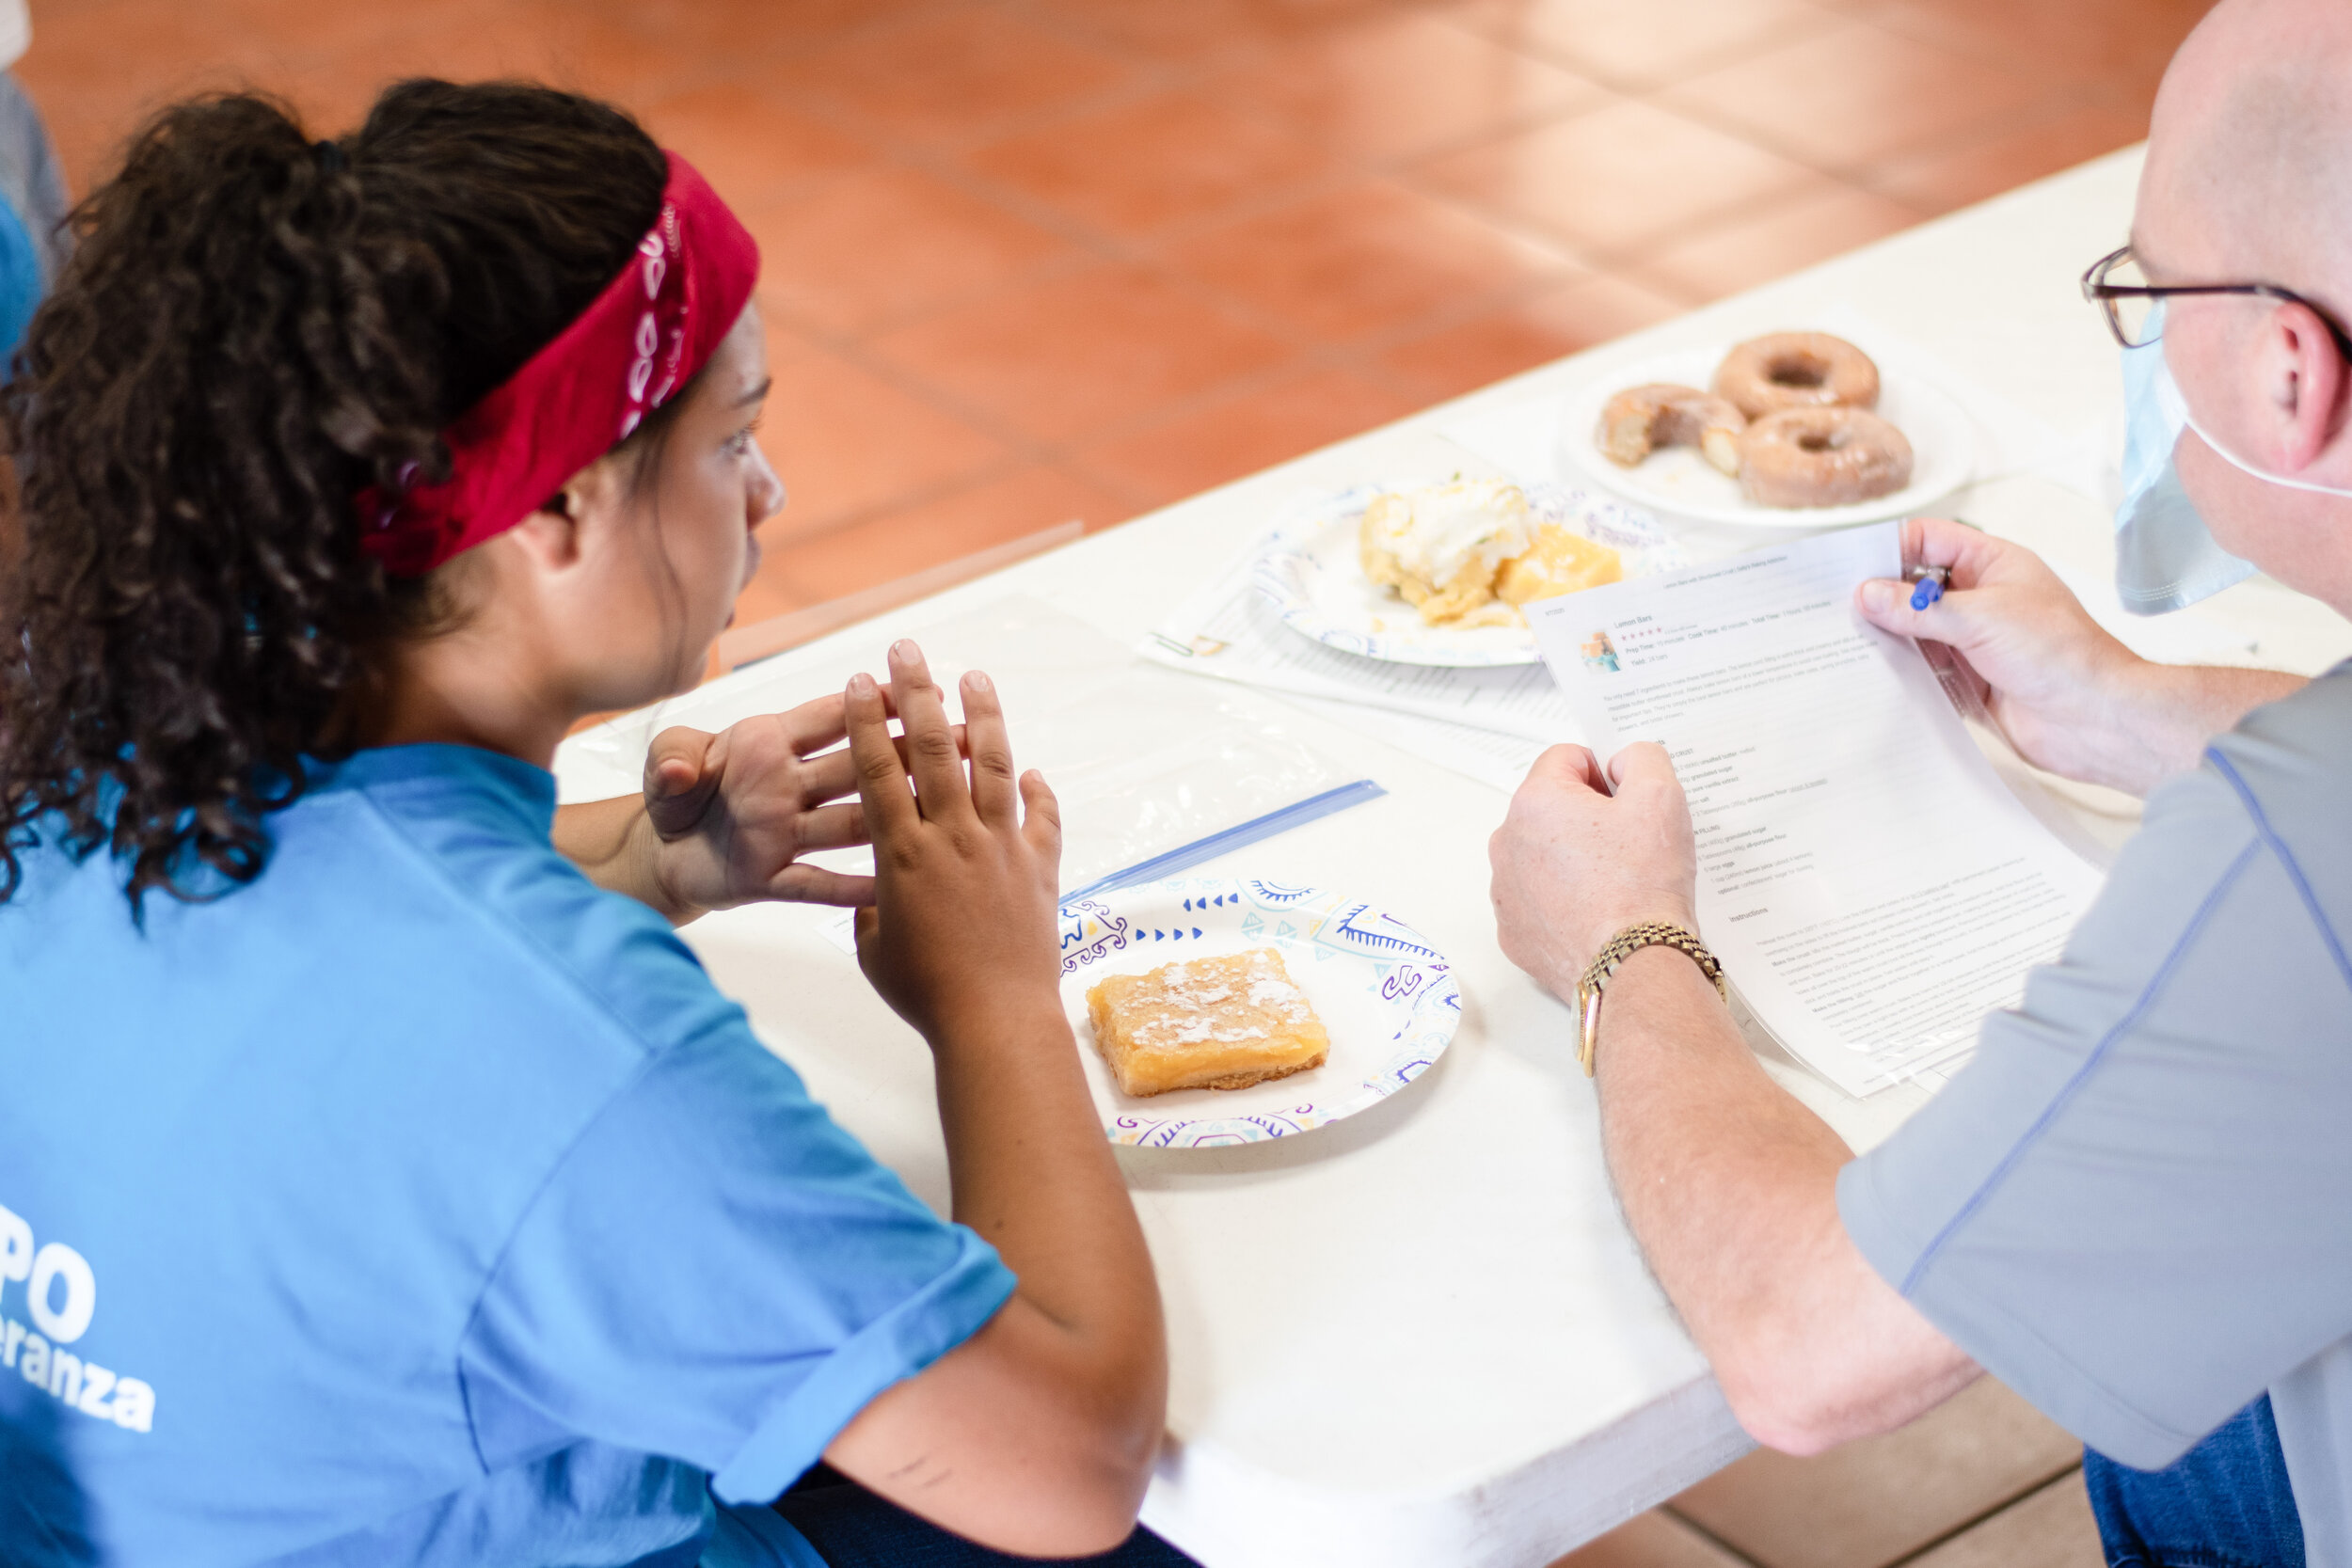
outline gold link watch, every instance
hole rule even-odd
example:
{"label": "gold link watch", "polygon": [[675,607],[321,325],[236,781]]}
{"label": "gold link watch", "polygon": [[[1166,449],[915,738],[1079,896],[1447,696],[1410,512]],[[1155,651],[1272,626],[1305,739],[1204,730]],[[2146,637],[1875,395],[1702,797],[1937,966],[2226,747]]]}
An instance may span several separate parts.
{"label": "gold link watch", "polygon": [[1578,983],[1577,1001],[1581,1023],[1579,1060],[1587,1077],[1594,1076],[1601,997],[1608,983],[1619,966],[1635,952],[1649,945],[1670,946],[1691,957],[1727,1004],[1727,993],[1720,962],[1693,932],[1675,924],[1647,921],[1623,928],[1603,946]]}

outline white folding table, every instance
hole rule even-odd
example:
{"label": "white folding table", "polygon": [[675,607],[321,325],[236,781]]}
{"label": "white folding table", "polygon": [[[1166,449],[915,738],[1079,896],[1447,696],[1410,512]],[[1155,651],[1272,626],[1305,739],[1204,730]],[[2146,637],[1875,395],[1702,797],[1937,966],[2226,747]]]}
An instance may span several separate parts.
{"label": "white folding table", "polygon": [[[1506,962],[1496,945],[1487,898],[1486,840],[1506,806],[1502,793],[1274,698],[1226,688],[1390,794],[1202,868],[1350,890],[1408,918],[1454,959],[1466,1004],[1454,1047],[1421,1081],[1353,1119],[1306,1135],[1226,1149],[1120,1152],[1167,1298],[1172,1360],[1169,1439],[1144,1512],[1147,1522],[1213,1568],[1534,1568],[1702,1478],[1748,1446],[1623,1227],[1601,1159],[1593,1096],[1572,1063],[1569,1014]],[[1604,373],[1611,365],[1856,309],[2062,432],[2090,432],[2110,419],[2121,396],[2115,347],[2075,278],[2126,233],[2138,155],[2125,151],[867,622],[723,679],[703,692],[817,695],[848,657],[877,667],[887,641],[1016,594],[1053,607],[1129,649],[1293,495],[1395,474],[1486,467],[1437,431],[1467,411]],[[716,979],[846,1126],[943,1210],[947,1187],[925,1047],[879,1004],[810,910],[771,905],[707,917],[685,933]],[[1954,510],[2098,581],[2110,570],[2109,523],[2097,503],[2043,478],[2012,475],[1964,491]],[[2257,579],[2188,614],[2262,661],[2312,672],[2352,650],[2352,628],[2322,607]],[[1856,1102],[1768,1053],[1768,1068],[1859,1148],[1883,1138],[1920,1100],[1908,1085]],[[571,744],[558,763],[567,797],[612,793],[628,777]],[[1203,682],[1137,662],[1108,673],[1128,705]]]}

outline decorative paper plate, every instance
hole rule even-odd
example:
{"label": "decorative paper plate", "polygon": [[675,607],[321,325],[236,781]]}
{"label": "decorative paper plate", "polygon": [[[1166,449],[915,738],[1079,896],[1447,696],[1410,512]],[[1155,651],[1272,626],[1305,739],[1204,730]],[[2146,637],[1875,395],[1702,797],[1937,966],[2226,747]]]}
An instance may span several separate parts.
{"label": "decorative paper plate", "polygon": [[[1533,664],[1541,659],[1534,638],[1524,626],[1450,628],[1425,626],[1413,607],[1363,575],[1359,554],[1359,524],[1371,500],[1385,490],[1415,487],[1410,484],[1367,483],[1309,502],[1276,526],[1263,541],[1251,578],[1288,626],[1323,644],[1354,655],[1393,662],[1443,667],[1483,667]],[[1627,577],[1643,576],[1686,564],[1685,555],[1651,517],[1602,498],[1553,484],[1525,486],[1531,509],[1540,521],[1558,523],[1621,552]]]}
{"label": "decorative paper plate", "polygon": [[1969,482],[1973,467],[1975,439],[1971,420],[1957,402],[1927,381],[1881,362],[1882,393],[1876,412],[1901,430],[1914,448],[1914,478],[1904,489],[1872,500],[1831,507],[1780,509],[1748,502],[1737,480],[1710,467],[1692,447],[1665,449],[1633,468],[1620,467],[1601,453],[1594,438],[1603,406],[1619,391],[1656,381],[1708,388],[1731,341],[1715,348],[1676,353],[1613,370],[1570,397],[1560,435],[1560,473],[1584,476],[1624,500],[1695,520],[1772,528],[1816,529],[1853,525],[1918,514]]}
{"label": "decorative paper plate", "polygon": [[[1445,1051],[1460,1020],[1460,997],[1450,965],[1415,929],[1364,902],[1314,889],[1211,877],[1147,884],[1085,898],[1061,910],[1062,996],[1078,1039],[1090,1087],[1112,1143],[1152,1148],[1209,1148],[1268,1140],[1314,1130],[1361,1110],[1404,1088]],[[1238,1090],[1188,1089],[1140,1099],[1122,1093],[1094,1043],[1085,994],[1104,974],[1141,973],[1179,959],[1235,953],[1260,947],[1276,947],[1331,1037],[1324,1066]]]}

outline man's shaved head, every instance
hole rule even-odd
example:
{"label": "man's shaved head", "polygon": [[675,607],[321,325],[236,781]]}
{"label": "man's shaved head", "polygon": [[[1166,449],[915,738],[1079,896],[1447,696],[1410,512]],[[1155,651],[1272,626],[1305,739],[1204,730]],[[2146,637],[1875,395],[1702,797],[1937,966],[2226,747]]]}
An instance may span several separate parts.
{"label": "man's shaved head", "polygon": [[2156,99],[2149,159],[2141,188],[2138,242],[2143,263],[2180,280],[2259,280],[2280,283],[2331,306],[2352,305],[2352,7],[2342,0],[2223,0],[2194,31],[2176,56]]}

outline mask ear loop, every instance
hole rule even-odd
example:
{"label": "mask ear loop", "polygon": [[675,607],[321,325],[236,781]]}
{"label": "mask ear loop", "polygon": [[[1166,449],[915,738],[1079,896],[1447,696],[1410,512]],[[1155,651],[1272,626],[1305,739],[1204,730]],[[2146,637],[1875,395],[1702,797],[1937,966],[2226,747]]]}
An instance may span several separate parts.
{"label": "mask ear loop", "polygon": [[2154,384],[2158,398],[2178,415],[2179,422],[2233,467],[2255,479],[2285,488],[2352,500],[2352,488],[2335,487],[2270,473],[2256,467],[2231,451],[2198,421],[2169,368],[2169,357],[2163,354],[2160,336],[2152,345],[2159,351]]}
{"label": "mask ear loop", "polygon": [[2197,435],[2203,443],[2231,465],[2250,477],[2284,488],[2352,500],[2352,488],[2336,487],[2269,473],[2256,467],[2232,451],[2199,423],[2193,415],[2186,412],[2184,399],[2184,422],[2186,428]]}

